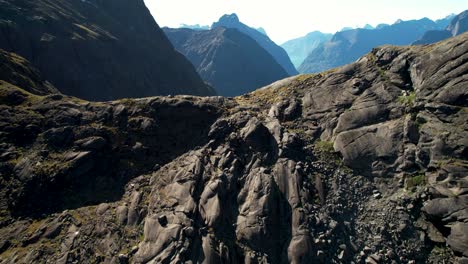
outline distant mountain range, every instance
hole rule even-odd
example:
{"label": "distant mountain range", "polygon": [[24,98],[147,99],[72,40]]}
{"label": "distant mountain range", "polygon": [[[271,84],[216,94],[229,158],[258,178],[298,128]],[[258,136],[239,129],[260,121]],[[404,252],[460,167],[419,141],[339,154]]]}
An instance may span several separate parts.
{"label": "distant mountain range", "polygon": [[[290,40],[281,45],[285,49],[294,65],[298,69],[304,61],[312,51],[318,48],[323,44],[331,40],[334,34],[329,34],[318,31],[313,31],[306,35],[306,36]],[[367,24],[360,28],[344,27],[339,31],[342,32],[357,30],[381,30],[385,28],[391,26],[387,24],[379,24],[375,27],[369,24]],[[451,21],[455,16],[453,14],[441,19],[434,21],[435,25],[432,25],[438,29],[443,29],[447,27]],[[432,34],[441,35],[439,39],[444,39],[443,36],[447,36],[447,32],[443,31],[441,32],[437,30]],[[407,23],[399,19],[395,24],[402,23],[406,24]],[[327,67],[323,67],[323,69],[327,69]],[[347,63],[352,61],[345,60],[347,61]],[[325,61],[324,65],[328,64]],[[337,46],[333,44],[329,45]],[[363,54],[359,54],[360,57]],[[304,64],[304,69],[306,66]]]}
{"label": "distant mountain range", "polygon": [[212,29],[217,27],[234,28],[245,34],[246,34],[255,40],[261,46],[274,57],[274,58],[285,70],[289,75],[294,75],[298,74],[298,73],[285,50],[272,41],[265,33],[258,30],[250,27],[246,25],[241,22],[236,14],[231,14],[229,15],[225,15],[220,18],[218,22],[213,23]]}
{"label": "distant mountain range", "polygon": [[196,25],[181,24],[179,28],[186,28],[196,30],[209,30],[210,28],[210,26],[206,25],[194,24]]}
{"label": "distant mountain range", "polygon": [[321,44],[331,39],[332,34],[323,33],[319,31],[316,31],[309,33],[305,36],[298,38],[290,40],[280,46],[285,49],[295,67],[298,68],[302,63],[309,53],[316,48]]}
{"label": "distant mountain range", "polygon": [[103,1],[54,1],[38,0],[36,1],[0,1],[0,49],[16,53],[30,61],[42,74],[45,79],[49,81],[63,93],[90,100],[108,100],[120,98],[176,94],[215,95],[214,91],[204,83],[189,61],[180,54],[176,52],[157,24],[142,0],[132,1],[123,0]]}
{"label": "distant mountain range", "polygon": [[257,43],[254,39],[234,28],[215,27],[211,30],[206,30],[200,31],[189,29],[178,29],[162,28],[176,49],[187,57],[196,68],[201,77],[215,88],[220,95],[227,96],[236,96],[249,92],[278,80],[289,76],[287,73],[268,52]]}
{"label": "distant mountain range", "polygon": [[[438,32],[445,29],[452,19],[457,19],[458,17],[449,16],[445,18],[435,21],[425,18],[418,20],[403,21],[399,20],[395,23],[391,25],[380,24],[374,29],[359,28],[338,32],[328,41],[322,43],[310,52],[298,69],[302,73],[310,73],[319,72],[350,63],[354,61],[375,47],[386,44],[397,45],[408,45],[423,37],[427,31],[431,38],[425,41],[429,43],[436,39],[440,40],[450,36],[445,32]],[[463,18],[459,18],[460,22],[452,27],[460,31],[463,31]]]}
{"label": "distant mountain range", "polygon": [[454,17],[444,30],[431,30],[427,32],[418,40],[413,43],[414,45],[425,44],[429,44],[444,40],[445,39],[462,34],[468,30],[468,10],[467,10]]}

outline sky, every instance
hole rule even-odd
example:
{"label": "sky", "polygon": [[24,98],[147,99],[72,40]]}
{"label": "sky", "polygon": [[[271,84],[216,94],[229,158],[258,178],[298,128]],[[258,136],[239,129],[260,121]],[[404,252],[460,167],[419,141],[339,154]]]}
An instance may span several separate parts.
{"label": "sky", "polygon": [[271,39],[279,44],[291,39],[299,37],[316,30],[328,33],[333,33],[345,27],[361,27],[367,24],[374,26],[380,23],[393,24],[397,19],[407,20],[427,17],[434,20],[445,17],[453,13],[457,14],[468,9],[468,0],[328,0],[322,1],[312,0],[185,0],[144,0],[160,27],[178,27],[182,24],[191,24],[210,25],[224,14],[236,13],[239,17],[240,21],[252,27],[263,27]]}

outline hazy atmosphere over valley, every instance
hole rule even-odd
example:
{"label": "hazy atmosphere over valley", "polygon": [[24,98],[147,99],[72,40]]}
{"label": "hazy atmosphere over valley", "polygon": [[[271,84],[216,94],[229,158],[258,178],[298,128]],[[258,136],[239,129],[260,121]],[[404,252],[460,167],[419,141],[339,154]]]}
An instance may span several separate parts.
{"label": "hazy atmosphere over valley", "polygon": [[468,0],[321,1],[213,0],[0,0],[0,264],[29,263],[104,263],[108,264],[179,263],[340,263],[365,264],[468,263],[468,31]]}

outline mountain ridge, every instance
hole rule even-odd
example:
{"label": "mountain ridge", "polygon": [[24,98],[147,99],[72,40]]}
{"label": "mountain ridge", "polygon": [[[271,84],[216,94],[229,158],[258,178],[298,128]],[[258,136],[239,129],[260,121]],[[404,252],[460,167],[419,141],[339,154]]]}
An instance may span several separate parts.
{"label": "mountain ridge", "polygon": [[247,35],[233,28],[215,27],[214,29],[206,31],[197,32],[189,30],[163,28],[165,33],[177,50],[186,56],[193,64],[202,78],[216,89],[219,95],[228,96],[236,96],[253,91],[258,88],[288,76],[288,75],[275,59],[254,40]]}
{"label": "mountain ridge", "polygon": [[111,1],[107,0],[85,1],[61,0],[40,0],[36,1],[0,1],[0,12],[2,19],[0,23],[0,48],[23,56],[42,72],[44,77],[66,94],[93,100],[107,100],[125,97],[138,97],[154,95],[183,94],[214,95],[213,90],[202,81],[191,64],[180,54],[175,51],[149,12],[142,0],[131,1],[125,0]]}
{"label": "mountain ridge", "polygon": [[373,48],[384,44],[401,45],[408,45],[423,36],[426,31],[437,29],[444,23],[437,23],[427,18],[423,18],[418,20],[398,21],[392,25],[380,27],[378,25],[376,29],[356,29],[339,32],[333,35],[331,40],[322,44],[311,52],[299,68],[300,73],[318,72],[350,63],[371,50]]}
{"label": "mountain ridge", "polygon": [[212,28],[220,27],[235,28],[251,37],[261,46],[271,54],[275,59],[285,70],[289,75],[294,75],[298,74],[298,72],[290,60],[286,52],[279,46],[275,43],[265,34],[240,22],[238,17],[235,13],[228,15],[223,15],[218,21],[213,23],[211,27]]}
{"label": "mountain ridge", "polygon": [[314,31],[305,35],[305,36],[293,39],[281,44],[281,47],[285,49],[294,65],[297,69],[301,65],[304,60],[311,51],[316,48],[322,43],[327,41],[332,38],[332,34],[324,33],[318,31]]}
{"label": "mountain ridge", "polygon": [[441,30],[432,30],[427,32],[418,40],[412,43],[414,45],[429,44],[444,40],[450,37],[456,36],[468,31],[468,10],[467,10],[459,14],[453,16],[449,16],[445,19],[452,18],[449,24],[447,24],[445,29]]}

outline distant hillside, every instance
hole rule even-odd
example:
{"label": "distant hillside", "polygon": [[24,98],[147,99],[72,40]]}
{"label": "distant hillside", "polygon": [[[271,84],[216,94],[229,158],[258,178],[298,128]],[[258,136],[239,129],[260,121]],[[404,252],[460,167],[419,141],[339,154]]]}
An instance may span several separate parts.
{"label": "distant hillside", "polygon": [[310,52],[316,48],[321,44],[331,39],[332,34],[323,33],[319,31],[309,32],[306,36],[290,40],[281,45],[281,46],[288,54],[292,62],[297,69],[299,67]]}
{"label": "distant hillside", "polygon": [[207,31],[198,31],[187,29],[176,29],[162,28],[177,50],[184,54],[193,64],[203,79],[214,87],[220,95],[227,96],[236,96],[249,92],[280,79],[287,77],[288,75],[284,70],[267,51],[262,48],[254,39],[236,29],[220,27]]}
{"label": "distant hillside", "polygon": [[155,21],[146,7],[143,0],[102,0],[96,1],[56,0],[12,1],[0,1],[0,48],[21,55],[31,62],[42,74],[48,80],[63,93],[91,100],[107,100],[126,97],[138,97],[175,94],[214,95],[213,90],[204,83],[188,60],[176,52]]}
{"label": "distant hillside", "polygon": [[289,75],[294,75],[298,74],[297,70],[292,63],[285,50],[276,44],[265,34],[256,29],[250,27],[240,22],[236,14],[232,14],[230,15],[225,15],[220,18],[218,22],[213,23],[212,28],[220,27],[233,28],[237,29],[241,32],[246,34],[252,38],[256,41],[267,51],[271,54],[274,58],[285,70]]}
{"label": "distant hillside", "polygon": [[418,45],[434,43],[448,38],[452,37],[451,32],[447,30],[431,30],[429,31],[428,31],[418,40],[412,43],[412,45]]}
{"label": "distant hillside", "polygon": [[441,19],[435,20],[435,22],[438,26],[438,27],[442,28],[446,28],[452,21],[456,16],[456,14],[452,14],[447,16],[446,17]]}
{"label": "distant hillside", "polygon": [[427,18],[424,18],[419,20],[403,21],[400,20],[396,23],[390,26],[380,25],[375,29],[354,29],[336,33],[331,40],[320,45],[310,53],[299,68],[300,73],[310,73],[322,71],[349,63],[354,61],[375,47],[385,44],[400,45],[406,45],[410,44],[421,37],[426,31],[440,29],[440,25]]}
{"label": "distant hillside", "polygon": [[462,34],[467,31],[468,31],[468,10],[465,10],[465,11],[456,16],[451,22],[448,26],[447,29],[448,30],[452,33],[452,36],[457,36]]}
{"label": "distant hillside", "polygon": [[468,30],[468,10],[463,12],[456,16],[453,16],[452,19],[445,29],[441,30],[432,30],[427,32],[418,40],[413,43],[414,45],[429,44],[444,40],[445,39],[462,34]]}

